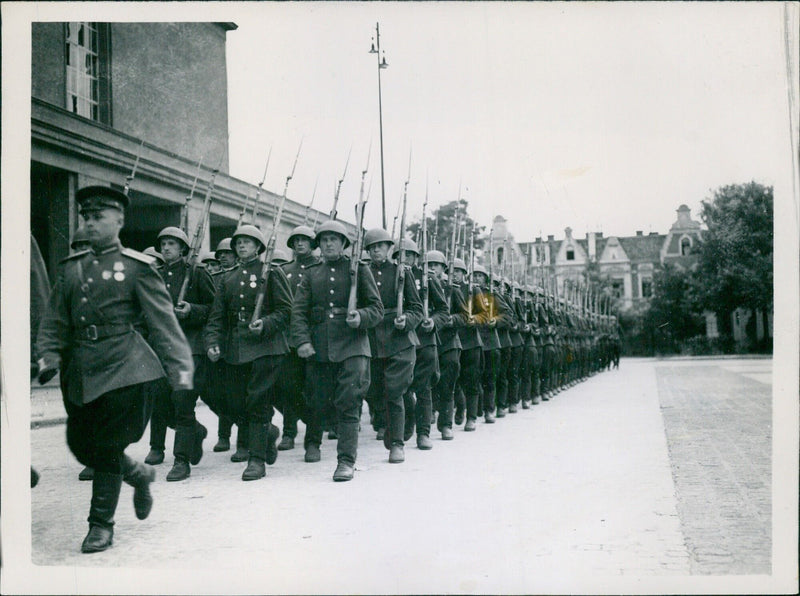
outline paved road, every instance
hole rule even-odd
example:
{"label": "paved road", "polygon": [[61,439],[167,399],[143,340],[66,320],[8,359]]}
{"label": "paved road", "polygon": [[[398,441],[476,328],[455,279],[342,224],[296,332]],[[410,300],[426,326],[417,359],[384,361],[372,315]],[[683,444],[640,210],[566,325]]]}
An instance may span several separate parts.
{"label": "paved road", "polygon": [[[208,453],[186,483],[163,482],[172,458],[159,467],[159,481],[154,485],[155,507],[148,521],[134,519],[130,488],[123,486],[113,550],[91,556],[78,553],[85,530],[91,484],[76,481],[80,467],[64,446],[63,425],[32,430],[32,457],[43,478],[32,494],[33,563],[66,566],[69,590],[87,589],[96,578],[83,567],[197,568],[191,575],[179,574],[182,583],[151,583],[160,590],[219,592],[233,590],[277,592],[464,592],[468,593],[595,592],[602,589],[678,591],[681,581],[693,574],[769,573],[770,547],[770,360],[671,361],[623,360],[621,370],[599,374],[547,402],[467,434],[458,429],[454,442],[435,441],[434,450],[424,453],[409,445],[405,464],[388,465],[386,452],[364,419],[355,481],[343,484],[331,482],[336,445],[326,440],[321,464],[304,464],[302,449],[282,453],[266,479],[246,484],[239,479],[245,465],[228,462],[228,454]],[[215,417],[203,406],[197,414],[209,428],[215,428]],[[148,448],[146,438],[128,451],[142,459]]]}

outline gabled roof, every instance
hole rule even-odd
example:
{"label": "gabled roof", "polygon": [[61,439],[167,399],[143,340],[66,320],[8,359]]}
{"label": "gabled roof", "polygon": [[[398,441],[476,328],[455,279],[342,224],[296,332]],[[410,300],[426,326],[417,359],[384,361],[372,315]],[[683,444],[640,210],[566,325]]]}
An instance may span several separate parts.
{"label": "gabled roof", "polygon": [[636,262],[647,261],[660,262],[660,252],[667,235],[655,234],[645,236],[623,237],[619,239],[620,243],[631,261]]}

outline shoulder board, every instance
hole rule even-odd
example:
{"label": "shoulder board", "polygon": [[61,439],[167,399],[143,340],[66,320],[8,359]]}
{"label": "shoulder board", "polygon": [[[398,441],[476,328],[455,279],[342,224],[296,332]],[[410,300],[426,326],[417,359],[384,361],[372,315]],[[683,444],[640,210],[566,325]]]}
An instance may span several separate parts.
{"label": "shoulder board", "polygon": [[120,252],[125,256],[149,265],[154,263],[156,259],[138,251],[128,248],[122,248]]}
{"label": "shoulder board", "polygon": [[60,263],[64,263],[79,258],[88,254],[92,251],[88,249],[74,253],[64,258],[60,261]]}

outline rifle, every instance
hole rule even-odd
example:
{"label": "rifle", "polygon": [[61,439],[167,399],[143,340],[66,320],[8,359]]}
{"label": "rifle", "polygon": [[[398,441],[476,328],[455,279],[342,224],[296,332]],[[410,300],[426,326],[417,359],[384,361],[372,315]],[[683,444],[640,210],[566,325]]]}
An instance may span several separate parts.
{"label": "rifle", "polygon": [[357,306],[358,270],[360,262],[361,252],[363,248],[363,221],[366,202],[364,198],[364,189],[365,177],[368,171],[371,148],[371,143],[365,168],[362,172],[359,196],[359,201],[356,207],[356,236],[353,244],[352,255],[350,266],[350,279],[351,277],[350,292],[348,302],[348,314],[356,310]]}
{"label": "rifle", "polygon": [[[490,227],[489,244],[489,263],[488,272],[489,276],[488,285],[488,291],[490,295],[493,290],[492,286],[493,270],[493,248],[494,226]],[[493,298],[489,300],[489,319],[490,321],[494,320],[494,300]]]}
{"label": "rifle", "polygon": [[188,218],[189,206],[196,188],[197,181],[199,176],[203,158],[201,157],[198,163],[197,170],[189,195],[187,195],[183,209],[181,230],[182,229],[186,232],[188,232]]}
{"label": "rifle", "polygon": [[404,238],[406,229],[407,188],[410,181],[411,163],[411,150],[409,156],[409,168],[407,178],[404,184],[404,188],[402,204],[402,213],[400,229],[400,234],[398,242],[399,256],[397,266],[397,280],[396,284],[397,292],[397,307],[396,318],[400,318],[403,314],[403,305],[405,278],[405,251],[402,247],[402,242]]}
{"label": "rifle", "polygon": [[474,316],[473,309],[473,297],[474,293],[473,276],[475,256],[474,249],[475,223],[474,225],[474,221],[471,227],[469,249],[469,259],[468,286],[468,314],[470,322],[472,321]]}
{"label": "rifle", "polygon": [[209,218],[211,203],[211,197],[215,183],[215,180],[221,166],[225,154],[224,150],[219,163],[212,172],[206,192],[200,218],[192,242],[190,249],[188,262],[190,266],[190,271],[184,277],[176,302],[177,305],[183,302],[187,291],[189,283],[197,266],[197,262],[205,232],[206,223]]}
{"label": "rifle", "polygon": [[318,180],[318,176],[312,193],[311,202],[308,204],[306,208],[302,225],[306,225],[308,218],[310,210],[313,205],[316,192]]}
{"label": "rifle", "polygon": [[429,269],[426,256],[427,252],[427,233],[426,210],[428,202],[428,181],[426,175],[426,192],[422,210],[422,228],[421,232],[422,236],[422,279],[421,284],[423,303],[423,313],[426,320],[429,315],[429,288],[428,275]]}
{"label": "rifle", "polygon": [[[257,218],[259,206],[259,197],[266,178],[267,171],[271,155],[272,147],[270,147],[263,175],[261,180],[258,185],[254,199],[253,206],[252,221],[252,225],[257,226]],[[240,215],[239,225],[240,226],[245,212],[246,202]]]}
{"label": "rifle", "polygon": [[436,213],[435,224],[434,230],[432,238],[432,242],[434,249],[437,249],[437,237],[438,233],[439,221],[440,209],[437,209]]}
{"label": "rifle", "polygon": [[[449,247],[448,264],[448,270],[452,272],[455,258],[456,256],[457,228],[458,229],[459,202],[457,201],[454,214],[453,228],[451,236],[451,246]],[[460,187],[459,189],[459,199],[460,197]]]}
{"label": "rifle", "polygon": [[[342,176],[338,181],[336,186],[333,206],[330,213],[330,219],[335,220],[338,214],[337,209],[340,193],[341,186],[346,175],[352,150],[352,145],[351,145]],[[368,170],[369,159],[369,155],[371,152],[371,141],[368,153],[367,168]],[[315,224],[316,222],[316,216],[315,218]],[[365,168],[364,172],[366,172]],[[362,182],[363,184],[363,177]]]}
{"label": "rifle", "polygon": [[137,171],[143,145],[144,141],[142,140],[139,146],[134,164],[132,169],[131,174],[126,177],[126,181],[124,186],[123,193],[126,197],[129,195],[130,186],[134,179]]}
{"label": "rifle", "polygon": [[290,175],[286,179],[284,188],[277,212],[273,218],[273,224],[266,248],[264,262],[262,266],[261,276],[262,284],[256,296],[256,300],[250,324],[253,325],[260,319],[264,301],[268,290],[268,283],[270,274],[272,270],[272,261],[276,246],[278,225],[282,217],[287,196],[289,182],[293,178],[302,145],[302,138],[300,144]]}

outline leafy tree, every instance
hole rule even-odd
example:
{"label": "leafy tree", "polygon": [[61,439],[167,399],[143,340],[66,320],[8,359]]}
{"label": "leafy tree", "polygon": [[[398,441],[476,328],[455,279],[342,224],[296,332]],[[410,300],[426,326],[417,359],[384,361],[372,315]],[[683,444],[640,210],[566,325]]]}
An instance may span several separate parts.
{"label": "leafy tree", "polygon": [[704,320],[700,312],[700,307],[694,292],[691,272],[667,263],[664,268],[655,272],[653,280],[653,294],[645,318],[645,324],[653,330],[656,343],[660,339],[668,343],[679,342],[703,333],[704,329]]}
{"label": "leafy tree", "polygon": [[724,186],[715,191],[711,199],[702,202],[701,217],[707,228],[700,251],[700,257],[694,284],[701,305],[717,314],[723,326],[735,308],[743,307],[761,311],[765,314],[773,309],[773,188],[754,182]]}
{"label": "leafy tree", "polygon": [[[469,242],[469,232],[474,228],[476,232],[475,248],[482,248],[484,241],[479,239],[486,227],[478,225],[468,214],[468,202],[462,198],[460,201],[451,201],[443,205],[426,215],[427,222],[428,244],[428,250],[435,249],[447,253],[451,248],[456,206],[458,204],[458,216],[459,222],[466,222],[461,232],[462,245],[468,250]],[[421,220],[413,222],[406,227],[413,238],[421,234],[422,224]]]}

